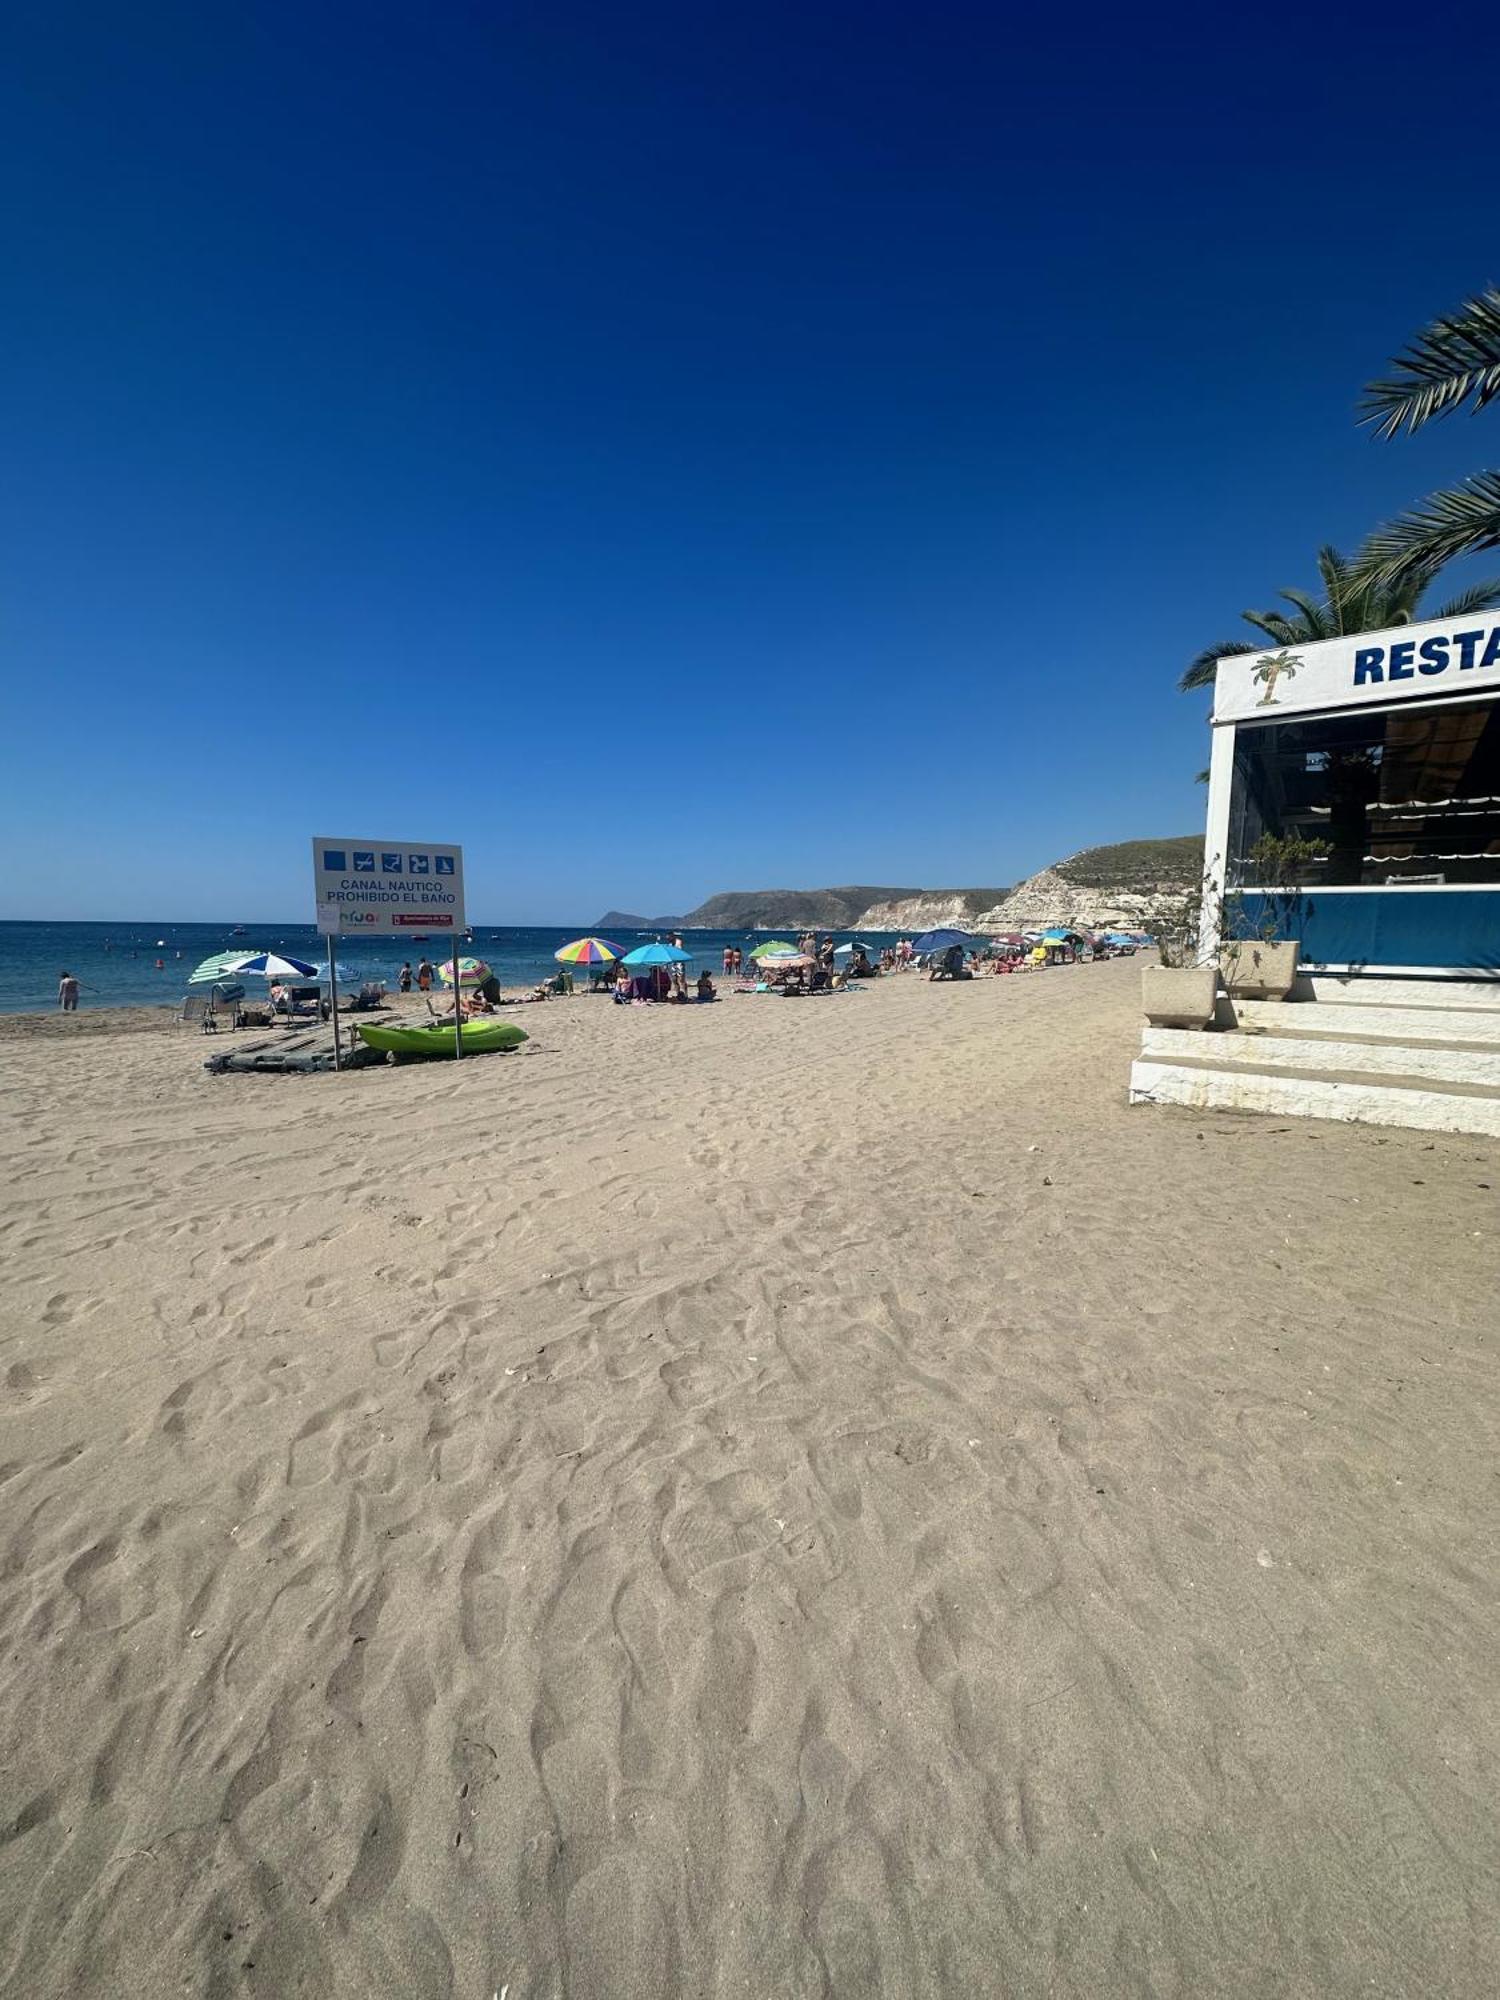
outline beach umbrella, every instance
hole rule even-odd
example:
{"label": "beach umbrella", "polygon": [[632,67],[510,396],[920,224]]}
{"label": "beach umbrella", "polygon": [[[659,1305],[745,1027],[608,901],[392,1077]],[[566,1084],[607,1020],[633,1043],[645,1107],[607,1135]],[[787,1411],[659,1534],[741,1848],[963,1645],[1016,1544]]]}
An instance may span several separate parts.
{"label": "beach umbrella", "polygon": [[913,942],[913,950],[922,954],[945,950],[955,945],[969,945],[973,940],[970,933],[954,928],[939,928],[920,935]]}
{"label": "beach umbrella", "polygon": [[[485,961],[472,957],[461,957],[458,962],[459,986],[478,986],[490,977],[491,969]],[[453,969],[451,960],[442,960],[437,967],[438,975],[445,984],[453,984]]]}
{"label": "beach umbrella", "polygon": [[582,965],[609,964],[619,961],[624,955],[621,947],[607,940],[591,936],[575,940],[559,948],[553,955],[558,963]]}
{"label": "beach umbrella", "polygon": [[328,984],[332,975],[345,985],[353,985],[360,976],[355,969],[341,961],[333,962],[331,976],[329,960],[318,962],[313,969],[314,975],[319,982]]}
{"label": "beach umbrella", "polygon": [[690,962],[692,955],[685,950],[659,942],[653,942],[637,947],[625,955],[622,962],[628,967],[661,966]]}
{"label": "beach umbrella", "polygon": [[249,955],[243,947],[237,950],[223,952],[210,956],[200,963],[189,976],[189,983],[214,983],[243,968],[243,963]]}
{"label": "beach umbrella", "polygon": [[243,976],[251,974],[271,980],[312,980],[317,969],[314,964],[267,951],[240,956],[224,969]]}
{"label": "beach umbrella", "polygon": [[752,960],[759,960],[769,957],[789,957],[797,955],[797,946],[789,941],[781,940],[769,940],[755,947],[749,955]]}

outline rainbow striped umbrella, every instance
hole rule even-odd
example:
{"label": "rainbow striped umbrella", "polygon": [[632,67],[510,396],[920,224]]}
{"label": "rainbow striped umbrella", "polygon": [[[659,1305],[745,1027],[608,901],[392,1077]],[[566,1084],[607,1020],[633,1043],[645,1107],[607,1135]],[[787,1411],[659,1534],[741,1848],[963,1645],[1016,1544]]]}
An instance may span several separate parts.
{"label": "rainbow striped umbrella", "polygon": [[[489,978],[491,969],[485,961],[472,957],[461,957],[458,962],[460,986],[477,986]],[[444,959],[437,967],[440,978],[447,984],[453,984],[453,969],[451,960]]]}
{"label": "rainbow striped umbrella", "polygon": [[555,960],[560,963],[574,965],[608,964],[618,962],[624,955],[621,947],[598,937],[588,936],[566,944],[553,953]]}

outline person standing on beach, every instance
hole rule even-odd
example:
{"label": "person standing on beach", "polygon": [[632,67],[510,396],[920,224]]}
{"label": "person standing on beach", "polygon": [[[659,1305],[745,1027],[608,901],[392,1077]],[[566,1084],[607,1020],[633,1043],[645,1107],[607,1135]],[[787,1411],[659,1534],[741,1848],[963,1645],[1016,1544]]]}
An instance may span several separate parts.
{"label": "person standing on beach", "polygon": [[425,958],[417,966],[417,982],[419,990],[425,993],[431,990],[433,978],[433,970],[431,965]]}
{"label": "person standing on beach", "polygon": [[398,988],[401,993],[410,993],[412,986],[412,968],[410,962],[403,962],[398,975]]}
{"label": "person standing on beach", "polygon": [[77,1011],[79,1003],[79,983],[74,975],[65,970],[60,975],[58,994],[59,1005],[64,1012]]}

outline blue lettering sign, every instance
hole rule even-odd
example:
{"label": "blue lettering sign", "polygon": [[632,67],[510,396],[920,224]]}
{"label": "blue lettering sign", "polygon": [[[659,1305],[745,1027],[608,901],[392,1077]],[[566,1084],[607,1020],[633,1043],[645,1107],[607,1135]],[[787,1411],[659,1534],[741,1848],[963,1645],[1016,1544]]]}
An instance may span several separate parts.
{"label": "blue lettering sign", "polygon": [[1357,650],[1355,654],[1353,683],[1356,687],[1369,683],[1380,683],[1384,679],[1382,664],[1385,650],[1379,646]]}
{"label": "blue lettering sign", "polygon": [[1480,664],[1481,668],[1487,668],[1496,664],[1500,659],[1500,626],[1493,631]]}
{"label": "blue lettering sign", "polygon": [[1460,647],[1460,670],[1466,670],[1475,666],[1474,651],[1479,642],[1485,635],[1481,629],[1455,635],[1453,643]]}
{"label": "blue lettering sign", "polygon": [[1415,652],[1415,641],[1404,641],[1390,647],[1388,663],[1388,678],[1392,681],[1409,679],[1413,677],[1414,670],[1412,664]]}
{"label": "blue lettering sign", "polygon": [[1424,675],[1436,675],[1445,671],[1449,664],[1449,647],[1451,642],[1447,638],[1435,636],[1424,641],[1420,647],[1418,671]]}

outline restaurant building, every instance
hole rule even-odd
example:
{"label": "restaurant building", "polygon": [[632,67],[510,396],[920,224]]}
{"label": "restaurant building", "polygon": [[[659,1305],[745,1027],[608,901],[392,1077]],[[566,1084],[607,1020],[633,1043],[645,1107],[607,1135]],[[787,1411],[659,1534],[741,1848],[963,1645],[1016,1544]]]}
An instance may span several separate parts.
{"label": "restaurant building", "polygon": [[[1326,1118],[1500,1137],[1500,616],[1484,614],[1223,659],[1217,665],[1207,812],[1203,964],[1222,964],[1235,975],[1218,997],[1208,1030],[1148,1017],[1131,1075],[1131,1101]],[[1298,978],[1285,1000],[1238,978],[1248,950],[1271,937],[1298,942]]]}
{"label": "restaurant building", "polygon": [[1296,893],[1274,898],[1278,934],[1299,939],[1303,969],[1416,978],[1484,977],[1500,975],[1500,617],[1491,614],[1403,627],[1218,662],[1205,847],[1215,908],[1222,888],[1229,924],[1258,929],[1266,910],[1254,851],[1268,841],[1296,840],[1317,851],[1297,868]]}

